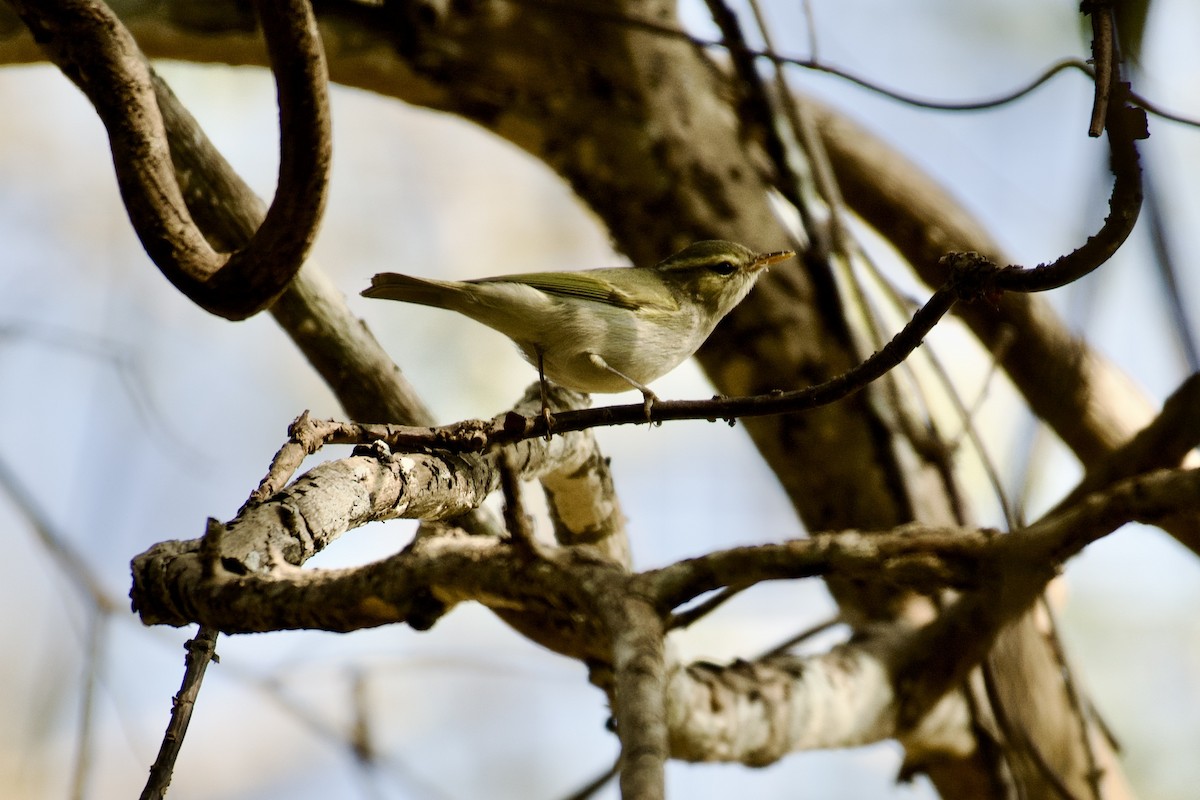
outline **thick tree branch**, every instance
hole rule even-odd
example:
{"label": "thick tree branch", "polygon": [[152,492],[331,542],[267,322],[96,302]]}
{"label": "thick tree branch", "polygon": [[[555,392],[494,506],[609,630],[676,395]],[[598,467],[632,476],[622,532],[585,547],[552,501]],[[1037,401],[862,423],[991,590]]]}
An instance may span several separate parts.
{"label": "thick tree branch", "polygon": [[[1122,479],[1153,470],[1195,464],[1186,460],[1188,455],[1200,445],[1200,372],[1187,378],[1166,401],[1160,414],[1126,443],[1103,459],[1089,465],[1083,479],[1075,489],[1056,505],[1055,510],[1074,504],[1088,493],[1102,489]],[[1161,526],[1195,554],[1200,555],[1200,508],[1193,512],[1161,522]]]}
{"label": "thick tree branch", "polygon": [[[629,577],[616,565],[565,549],[535,556],[492,539],[456,536],[431,537],[387,560],[353,570],[301,571],[278,567],[246,574],[229,573],[230,553],[238,553],[239,525],[253,524],[249,514],[222,529],[220,559],[197,557],[198,567],[166,584],[175,604],[211,624],[236,630],[264,630],[312,626],[340,630],[402,620],[426,594],[450,603],[472,598],[500,611],[530,611],[550,603],[575,615],[574,630],[559,642],[562,651],[578,657],[615,659],[599,632],[639,603],[650,602],[660,618],[671,608],[712,589],[776,579],[837,574],[928,591],[948,585],[960,590],[962,599],[922,630],[892,634],[867,648],[827,656],[837,678],[786,666],[804,662],[768,661],[729,684],[736,670],[719,679],[720,692],[746,692],[757,700],[719,705],[740,717],[720,722],[678,707],[718,690],[712,670],[672,675],[668,706],[673,754],[691,758],[733,758],[755,764],[801,747],[857,743],[887,736],[913,737],[927,711],[986,654],[1000,628],[1022,616],[1063,562],[1089,543],[1131,520],[1154,523],[1192,509],[1200,492],[1200,471],[1161,471],[1126,480],[1076,503],[1015,534],[910,528],[890,532],[821,534],[810,539],[722,551]],[[788,734],[733,751],[722,737],[712,740],[712,728],[736,723],[741,733],[756,731],[743,714],[757,707],[767,720],[796,714]],[[814,703],[846,703],[840,725],[814,733]],[[635,685],[656,675],[632,664],[650,652],[631,638],[625,664]],[[294,484],[292,497],[311,495],[322,465]],[[363,517],[393,515],[400,502],[377,502]],[[950,730],[939,726],[920,747],[956,740]],[[362,484],[362,468],[335,470],[344,484]],[[411,513],[454,513],[443,499]],[[598,596],[614,604],[590,623],[580,621],[595,611]],[[301,562],[305,554],[283,544],[288,562]],[[146,564],[163,558],[162,546],[140,558]],[[204,548],[181,546],[167,561]],[[640,641],[646,634],[640,622],[629,634]],[[792,691],[766,689],[783,678]],[[314,549],[322,532],[311,526]],[[418,456],[383,456],[392,462]]]}
{"label": "thick tree branch", "polygon": [[897,633],[880,633],[816,656],[777,655],[751,662],[738,661],[727,666],[702,663],[679,665],[670,672],[667,694],[672,757],[693,761],[726,761],[764,767],[796,751],[860,746],[888,739],[901,739],[912,753],[967,756],[973,750],[965,704],[959,695],[949,695],[928,714],[920,730],[907,730],[899,726],[895,711],[900,699],[889,668],[887,653]]}
{"label": "thick tree branch", "polygon": [[[475,509],[499,484],[495,452],[485,456],[392,454],[380,444],[365,453],[318,466],[265,502],[247,505],[233,521],[219,527],[219,548],[208,535],[202,540],[163,542],[133,560],[134,583],[131,593],[135,608],[147,624],[187,624],[193,605],[187,588],[216,568],[228,575],[266,575],[300,565],[347,531],[369,521],[401,517],[428,520],[453,520]],[[515,447],[514,458],[522,479],[532,479],[552,471],[574,472],[597,458],[590,436],[557,436],[551,443],[534,441]],[[215,626],[225,630],[241,629],[226,619]],[[523,411],[541,402],[527,394]]]}
{"label": "thick tree branch", "polygon": [[730,760],[762,766],[798,749],[853,746],[886,738],[900,738],[914,755],[971,751],[970,737],[964,738],[965,709],[960,696],[948,694],[988,652],[1001,629],[1026,614],[1064,559],[1128,521],[1158,522],[1192,506],[1200,484],[1200,471],[1160,471],[1118,484],[1012,535],[912,530],[868,535],[851,532],[822,534],[814,540],[787,543],[748,559],[746,549],[724,551],[639,576],[668,593],[662,598],[673,603],[677,579],[697,579],[685,595],[736,580],[745,582],[835,571],[853,576],[883,571],[879,579],[903,582],[947,579],[965,590],[959,600],[937,619],[917,631],[894,627],[814,658],[779,656],[722,667],[699,664],[672,672],[668,690],[673,755],[694,760]]}
{"label": "thick tree branch", "polygon": [[663,623],[648,600],[628,591],[628,586],[610,582],[589,587],[599,616],[611,636],[612,691],[616,728],[622,747],[620,762],[620,784],[623,797],[640,800],[660,800],[665,797],[665,763],[670,756]]}

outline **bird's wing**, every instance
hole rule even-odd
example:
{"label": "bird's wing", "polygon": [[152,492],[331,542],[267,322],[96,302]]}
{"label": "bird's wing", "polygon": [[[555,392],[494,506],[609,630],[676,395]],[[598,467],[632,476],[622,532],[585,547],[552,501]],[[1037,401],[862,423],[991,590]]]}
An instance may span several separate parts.
{"label": "bird's wing", "polygon": [[[674,308],[678,307],[673,297],[664,297],[662,291],[653,291],[658,280],[656,276],[641,274],[642,270],[634,268],[614,268],[561,273],[537,273],[486,278],[470,282],[477,283],[500,282],[524,284],[549,295],[589,300],[628,310],[643,309],[647,307],[660,308],[667,304]],[[613,273],[620,273],[622,288],[618,288],[608,277]]]}

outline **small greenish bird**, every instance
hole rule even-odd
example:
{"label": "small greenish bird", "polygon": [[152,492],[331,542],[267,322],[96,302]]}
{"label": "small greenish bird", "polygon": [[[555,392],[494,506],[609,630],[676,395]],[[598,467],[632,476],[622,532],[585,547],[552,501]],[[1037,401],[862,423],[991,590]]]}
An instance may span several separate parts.
{"label": "small greenish bird", "polygon": [[417,278],[395,273],[377,273],[363,295],[453,310],[505,334],[514,341],[525,358],[538,369],[543,391],[543,415],[550,417],[545,401],[545,380],[585,393],[614,393],[636,388],[643,394],[648,419],[655,397],[648,384],[670,371],[696,351],[719,323],[748,293],[768,266],[794,256],[791,250],[757,253],[739,244],[725,241],[699,241],[653,266],[510,275],[459,282]]}

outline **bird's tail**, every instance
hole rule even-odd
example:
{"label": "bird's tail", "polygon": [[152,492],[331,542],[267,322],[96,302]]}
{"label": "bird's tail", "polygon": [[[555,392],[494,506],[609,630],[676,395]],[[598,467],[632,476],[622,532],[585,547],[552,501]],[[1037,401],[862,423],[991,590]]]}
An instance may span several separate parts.
{"label": "bird's tail", "polygon": [[442,308],[456,309],[460,305],[457,301],[459,293],[454,284],[428,279],[423,279],[396,273],[380,273],[373,276],[371,286],[360,293],[363,297],[395,300]]}

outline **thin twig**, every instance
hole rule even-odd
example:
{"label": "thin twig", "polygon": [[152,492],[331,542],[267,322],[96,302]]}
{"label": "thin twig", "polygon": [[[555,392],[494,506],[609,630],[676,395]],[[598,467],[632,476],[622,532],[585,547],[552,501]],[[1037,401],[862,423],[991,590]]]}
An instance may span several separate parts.
{"label": "thin twig", "polygon": [[744,92],[748,116],[756,121],[761,129],[764,147],[778,174],[776,185],[787,200],[800,214],[802,227],[809,236],[815,236],[815,222],[800,193],[801,182],[795,174],[762,78],[756,67],[756,54],[747,44],[738,17],[723,0],[706,0],[709,12],[721,31],[739,80],[737,86]]}
{"label": "thin twig", "polygon": [[[951,279],[917,310],[908,324],[877,352],[846,372],[816,385],[786,392],[780,391],[762,395],[695,401],[656,401],[650,416],[654,422],[690,419],[724,420],[795,412],[827,405],[854,394],[898,365],[918,346],[960,297],[975,297],[991,279],[1002,272],[969,258],[965,270],[954,269]],[[327,443],[365,443],[378,439],[395,449],[428,448],[456,452],[481,452],[491,447],[542,437],[547,429],[541,416],[522,416],[512,413],[497,421],[470,420],[438,428],[330,422],[331,430]],[[560,434],[604,426],[646,423],[644,404],[630,404],[556,413],[553,431]]]}
{"label": "thin twig", "polygon": [[100,613],[112,613],[125,605],[109,594],[82,554],[72,545],[67,535],[52,524],[50,516],[20,479],[17,472],[11,468],[7,461],[0,457],[0,484],[28,522],[37,538],[50,554],[57,566],[67,577],[72,585],[84,595],[88,603]]}
{"label": "thin twig", "polygon": [[107,632],[107,623],[112,616],[102,608],[92,607],[88,618],[84,659],[84,676],[80,704],[79,732],[76,759],[72,772],[71,795],[72,800],[79,800],[87,796],[87,778],[92,758],[96,691],[103,664]]}
{"label": "thin twig", "polygon": [[755,660],[762,660],[782,655],[794,647],[842,623],[840,616],[835,616],[800,631],[762,653]]}
{"label": "thin twig", "polygon": [[588,800],[592,798],[618,775],[621,767],[621,759],[619,753],[611,765],[603,772],[575,791],[563,798],[563,800]]}
{"label": "thin twig", "polygon": [[695,623],[744,591],[748,586],[732,585],[723,588],[710,598],[682,612],[673,612],[668,615],[664,623],[664,628],[668,631],[684,629]]}
{"label": "thin twig", "polygon": [[207,666],[211,662],[219,662],[215,649],[218,632],[215,628],[201,625],[195,638],[186,643],[185,673],[180,691],[173,699],[171,717],[157,757],[151,768],[147,783],[140,796],[140,800],[160,800],[165,796],[173,775],[174,766],[182,747]]}
{"label": "thin twig", "polygon": [[1200,340],[1197,336],[1197,327],[1189,304],[1184,302],[1178,276],[1180,272],[1179,265],[1172,251],[1166,216],[1162,209],[1161,190],[1150,180],[1151,175],[1147,174],[1145,182],[1145,209],[1150,243],[1154,254],[1154,262],[1164,296],[1172,318],[1174,330],[1189,369],[1193,372],[1200,371]]}
{"label": "thin twig", "polygon": [[[845,69],[824,63],[814,57],[806,58],[781,54],[770,49],[759,49],[722,40],[713,40],[697,37],[681,29],[646,19],[636,18],[608,8],[558,0],[508,0],[513,3],[541,7],[647,32],[663,37],[683,41],[700,48],[724,50],[732,54],[736,52],[782,65],[789,65],[834,76],[874,93],[913,107],[931,110],[953,112],[992,110],[1012,103],[1031,93],[1062,72],[1073,69],[1095,80],[1095,71],[1091,65],[1077,57],[1064,58],[1054,62],[1019,87],[985,99],[960,101],[938,100],[911,95],[885,86]],[[1200,127],[1200,120],[1167,110],[1140,94],[1130,93],[1129,97],[1135,105],[1158,117],[1192,127]]]}
{"label": "thin twig", "polygon": [[1114,81],[1118,79],[1118,69],[1117,46],[1113,11],[1109,0],[1085,0],[1081,5],[1081,11],[1091,17],[1093,35],[1091,44],[1094,70],[1094,100],[1088,132],[1090,137],[1100,137],[1108,121],[1110,104],[1112,100]]}
{"label": "thin twig", "polygon": [[1059,634],[1059,625],[1050,602],[1043,596],[1040,601],[1041,609],[1049,622],[1046,638],[1059,665],[1067,698],[1079,728],[1079,745],[1086,757],[1086,781],[1091,791],[1092,800],[1103,800],[1102,782],[1103,773],[1091,735],[1093,718],[1092,711],[1080,689]]}

